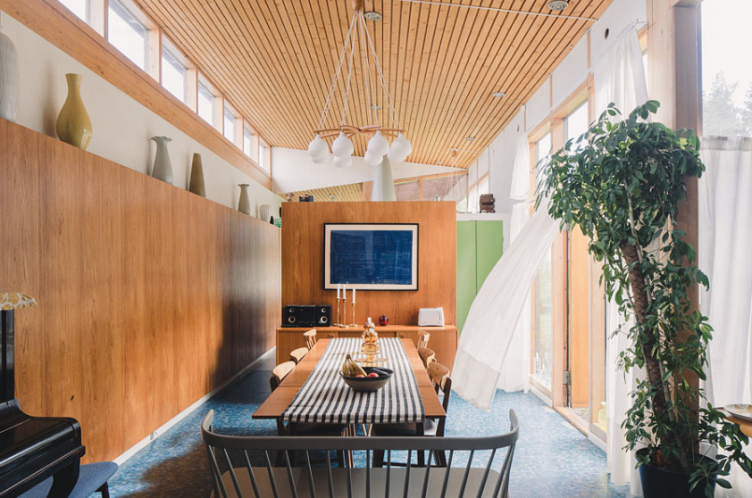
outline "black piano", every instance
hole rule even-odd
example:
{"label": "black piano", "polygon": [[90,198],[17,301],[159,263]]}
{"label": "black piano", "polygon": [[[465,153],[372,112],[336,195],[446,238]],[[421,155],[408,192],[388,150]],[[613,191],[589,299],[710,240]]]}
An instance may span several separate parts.
{"label": "black piano", "polygon": [[15,397],[14,358],[14,308],[0,311],[0,328],[2,332],[2,365],[0,371],[0,498],[14,498],[53,475],[53,485],[47,497],[64,498],[68,496],[78,480],[80,460],[86,449],[81,443],[81,427],[75,419],[61,418],[34,417],[26,414],[22,411]]}

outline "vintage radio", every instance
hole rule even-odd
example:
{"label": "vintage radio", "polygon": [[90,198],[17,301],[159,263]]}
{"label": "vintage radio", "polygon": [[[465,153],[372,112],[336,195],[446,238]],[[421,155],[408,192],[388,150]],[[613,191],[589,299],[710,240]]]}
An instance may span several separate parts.
{"label": "vintage radio", "polygon": [[331,305],[288,305],[283,308],[283,327],[326,327],[331,325]]}

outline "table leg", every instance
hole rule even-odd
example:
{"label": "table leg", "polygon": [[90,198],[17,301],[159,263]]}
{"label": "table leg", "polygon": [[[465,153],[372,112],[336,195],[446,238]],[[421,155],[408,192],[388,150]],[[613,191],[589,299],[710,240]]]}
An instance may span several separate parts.
{"label": "table leg", "polygon": [[80,467],[80,462],[77,461],[54,474],[52,486],[48,494],[48,498],[67,498],[73,490],[78,480]]}

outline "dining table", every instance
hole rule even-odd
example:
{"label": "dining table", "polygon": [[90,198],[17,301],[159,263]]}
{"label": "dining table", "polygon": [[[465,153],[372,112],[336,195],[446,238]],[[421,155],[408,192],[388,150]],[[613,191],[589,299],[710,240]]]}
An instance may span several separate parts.
{"label": "dining table", "polygon": [[[331,341],[346,341],[347,339],[335,339],[319,339],[305,357],[260,406],[253,414],[253,419],[267,419],[282,420],[286,411],[301,390],[324,356]],[[415,379],[420,396],[425,419],[432,419],[438,421],[446,417],[446,413],[418,354],[414,342],[410,339],[390,339],[400,342]],[[391,367],[387,361],[386,368]],[[341,378],[337,381],[344,383]]]}

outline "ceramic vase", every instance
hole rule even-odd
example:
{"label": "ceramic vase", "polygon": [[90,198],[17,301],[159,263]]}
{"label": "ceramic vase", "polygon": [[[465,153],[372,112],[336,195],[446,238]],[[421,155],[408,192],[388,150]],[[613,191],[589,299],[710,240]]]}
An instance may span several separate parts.
{"label": "ceramic vase", "polygon": [[165,182],[169,184],[173,184],[173,173],[167,145],[172,140],[169,137],[155,136],[150,139],[156,143],[157,147],[152,173],[153,177]]}
{"label": "ceramic vase", "polygon": [[250,200],[248,190],[249,184],[240,184],[239,186],[241,189],[240,197],[238,205],[238,211],[251,216],[251,211]]}
{"label": "ceramic vase", "polygon": [[259,208],[259,219],[266,221],[269,221],[271,217],[271,209],[270,205],[266,204],[262,204]]}
{"label": "ceramic vase", "polygon": [[198,153],[194,153],[193,156],[189,185],[189,191],[202,197],[206,197],[204,178],[202,163],[202,156]]}
{"label": "ceramic vase", "polygon": [[19,89],[19,75],[17,59],[17,54],[15,46],[10,38],[2,32],[2,25],[0,25],[0,117],[9,121],[16,122],[18,111]]}
{"label": "ceramic vase", "polygon": [[84,106],[80,92],[82,76],[77,74],[66,74],[66,78],[68,87],[68,95],[58,117],[56,128],[57,133],[60,140],[80,148],[86,150],[91,140],[93,131],[90,118]]}

